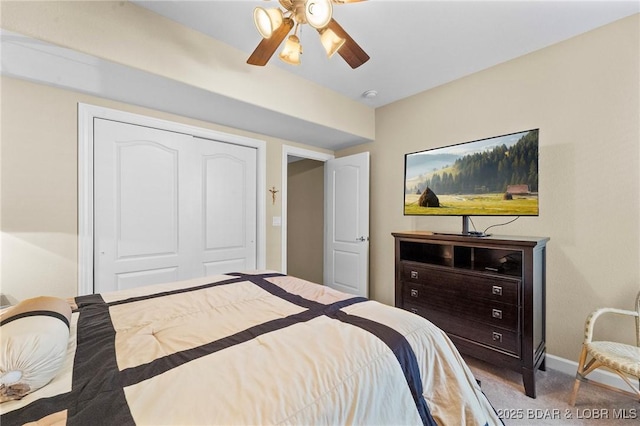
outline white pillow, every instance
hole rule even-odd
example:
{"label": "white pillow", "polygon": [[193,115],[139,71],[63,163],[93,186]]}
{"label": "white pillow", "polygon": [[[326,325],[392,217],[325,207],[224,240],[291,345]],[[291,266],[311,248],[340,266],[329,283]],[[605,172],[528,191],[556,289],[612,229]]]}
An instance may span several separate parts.
{"label": "white pillow", "polygon": [[49,383],[55,376],[62,365],[66,354],[69,337],[69,323],[71,315],[69,303],[62,299],[44,296],[25,300],[14,307],[4,311],[0,317],[0,402],[19,399]]}

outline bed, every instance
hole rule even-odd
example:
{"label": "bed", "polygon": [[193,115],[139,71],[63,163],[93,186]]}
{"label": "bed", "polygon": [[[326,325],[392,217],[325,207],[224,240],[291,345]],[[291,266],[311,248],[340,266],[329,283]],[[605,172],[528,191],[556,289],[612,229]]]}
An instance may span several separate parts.
{"label": "bed", "polygon": [[441,330],[417,315],[373,301],[343,293],[294,277],[268,271],[249,271],[74,298],[64,358],[54,378],[46,385],[18,399],[0,403],[2,426],[28,423],[86,425],[90,424],[149,425],[367,424],[488,425],[503,424],[454,346]]}

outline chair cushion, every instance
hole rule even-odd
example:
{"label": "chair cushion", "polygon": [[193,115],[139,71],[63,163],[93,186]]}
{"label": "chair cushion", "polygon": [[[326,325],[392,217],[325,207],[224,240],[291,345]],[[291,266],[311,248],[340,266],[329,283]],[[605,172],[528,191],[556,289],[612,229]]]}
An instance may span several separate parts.
{"label": "chair cushion", "polygon": [[603,341],[592,342],[587,344],[587,350],[592,356],[605,365],[611,368],[631,375],[640,379],[640,348],[635,346],[628,345],[620,343]]}
{"label": "chair cushion", "polygon": [[0,378],[0,402],[19,399],[49,383],[55,376],[62,365],[66,354],[69,338],[71,311],[69,304],[62,299],[51,297],[40,297],[24,300],[14,307],[4,311],[0,316]]}

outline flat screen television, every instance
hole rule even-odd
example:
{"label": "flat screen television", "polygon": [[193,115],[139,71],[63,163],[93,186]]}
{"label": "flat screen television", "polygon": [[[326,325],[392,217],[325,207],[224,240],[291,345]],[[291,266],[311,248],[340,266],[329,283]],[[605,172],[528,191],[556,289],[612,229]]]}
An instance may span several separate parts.
{"label": "flat screen television", "polygon": [[539,129],[530,130],[409,153],[405,155],[404,185],[404,214],[414,216],[463,216],[463,235],[483,236],[481,232],[469,232],[468,221],[470,216],[539,216],[538,187],[538,164],[539,148],[538,139]]}

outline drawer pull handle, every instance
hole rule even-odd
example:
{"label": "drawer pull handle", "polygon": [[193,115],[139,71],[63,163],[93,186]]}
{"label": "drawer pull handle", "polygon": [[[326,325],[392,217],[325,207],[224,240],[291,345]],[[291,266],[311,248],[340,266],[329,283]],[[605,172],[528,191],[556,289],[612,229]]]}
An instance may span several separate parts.
{"label": "drawer pull handle", "polygon": [[502,334],[497,332],[493,332],[492,335],[492,337],[493,341],[500,342],[502,342]]}
{"label": "drawer pull handle", "polygon": [[494,286],[496,285],[492,286],[492,294],[495,295],[502,296],[503,292],[502,291],[502,287],[500,286]]}
{"label": "drawer pull handle", "polygon": [[418,271],[410,271],[410,275],[411,279],[418,279]]}
{"label": "drawer pull handle", "polygon": [[410,311],[415,314],[418,314],[418,309],[416,308],[410,308]]}
{"label": "drawer pull handle", "polygon": [[417,289],[411,289],[410,293],[411,297],[418,297],[419,293]]}
{"label": "drawer pull handle", "polygon": [[492,312],[492,317],[496,319],[502,319],[502,311],[498,309],[493,309]]}

